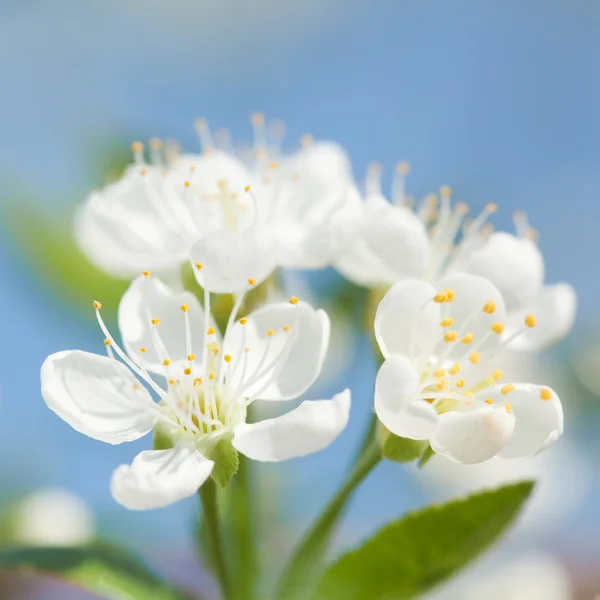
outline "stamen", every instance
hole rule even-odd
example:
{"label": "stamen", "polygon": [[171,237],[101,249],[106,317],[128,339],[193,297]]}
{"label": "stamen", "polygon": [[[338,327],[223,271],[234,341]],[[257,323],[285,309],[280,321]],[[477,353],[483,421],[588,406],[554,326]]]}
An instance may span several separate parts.
{"label": "stamen", "polygon": [[456,341],[458,335],[456,331],[448,331],[444,334],[443,338],[445,342],[451,343]]}
{"label": "stamen", "polygon": [[147,277],[151,277],[149,276],[151,275],[149,271],[143,271],[143,276],[147,278]]}
{"label": "stamen", "polygon": [[201,270],[203,267],[203,265],[199,262],[197,262],[195,263],[195,267],[197,270]]}
{"label": "stamen", "polygon": [[144,146],[141,142],[137,141],[132,143],[131,148],[134,155],[134,161],[136,165],[144,165],[144,159],[143,154]]}
{"label": "stamen", "polygon": [[293,305],[294,305],[298,304],[299,300],[298,297],[294,296],[292,296],[291,298],[290,296],[289,303]]}
{"label": "stamen", "polygon": [[198,135],[202,150],[205,152],[209,151],[213,149],[213,143],[211,133],[207,121],[203,118],[198,118],[195,122],[195,126],[197,134]]}
{"label": "stamen", "polygon": [[511,403],[510,402],[506,402],[505,404],[504,402],[504,406],[506,410],[509,414],[513,412]]}
{"label": "stamen", "polygon": [[367,171],[365,183],[365,192],[366,196],[377,195],[381,195],[381,180],[382,168],[379,163],[372,163],[367,167]]}
{"label": "stamen", "polygon": [[103,341],[104,345],[109,346],[111,345],[111,340],[107,338]]}
{"label": "stamen", "polygon": [[405,161],[401,161],[396,166],[395,173],[392,185],[392,203],[397,206],[407,205],[407,201],[405,193],[405,179],[410,170],[410,165]]}
{"label": "stamen", "polygon": [[502,394],[505,395],[513,391],[514,389],[514,385],[510,384],[508,384],[504,386],[500,390]]}
{"label": "stamen", "polygon": [[493,402],[491,398],[487,398],[483,401],[489,405],[491,405]]}
{"label": "stamen", "polygon": [[93,301],[92,305],[96,310],[100,310],[102,308],[102,304],[101,303],[97,301]]}
{"label": "stamen", "polygon": [[453,376],[455,376],[460,370],[460,365],[457,363],[456,363],[449,369],[448,370],[449,374]]}
{"label": "stamen", "polygon": [[490,328],[491,331],[497,334],[502,334],[504,331],[504,324],[499,322],[494,322]]}
{"label": "stamen", "polygon": [[475,364],[479,363],[480,359],[480,354],[477,352],[472,352],[469,357],[469,361],[473,364]]}
{"label": "stamen", "polygon": [[158,325],[160,323],[160,319],[158,318],[154,318],[149,322],[153,325]]}
{"label": "stamen", "polygon": [[498,369],[492,372],[492,377],[495,381],[499,381],[502,378],[503,374],[502,370]]}
{"label": "stamen", "polygon": [[445,327],[451,326],[452,325],[454,321],[452,317],[447,317],[440,321],[440,326]]}
{"label": "stamen", "polygon": [[474,337],[474,334],[472,333],[468,333],[461,339],[461,343],[465,344],[469,344],[473,341]]}
{"label": "stamen", "polygon": [[530,328],[531,328],[535,327],[536,323],[536,318],[534,315],[528,314],[525,317],[524,321],[526,326]]}
{"label": "stamen", "polygon": [[241,325],[245,325],[247,323],[247,319],[245,318],[243,318],[239,320],[239,322]]}
{"label": "stamen", "polygon": [[444,376],[445,374],[445,373],[444,369],[437,369],[433,372],[433,376],[437,378],[440,378]]}
{"label": "stamen", "polygon": [[256,280],[252,278],[248,278],[248,283],[250,286],[254,286],[256,284]]}
{"label": "stamen", "polygon": [[482,311],[488,314],[492,314],[496,311],[496,306],[494,302],[492,301],[488,301],[484,306]]}
{"label": "stamen", "polygon": [[540,391],[540,398],[545,401],[548,401],[552,399],[552,393],[550,389],[546,388],[542,388]]}

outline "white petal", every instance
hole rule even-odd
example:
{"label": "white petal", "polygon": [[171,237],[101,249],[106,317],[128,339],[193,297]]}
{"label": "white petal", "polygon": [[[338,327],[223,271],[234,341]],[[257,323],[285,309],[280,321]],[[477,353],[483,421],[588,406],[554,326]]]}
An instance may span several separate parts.
{"label": "white petal", "polygon": [[490,280],[498,288],[505,300],[508,310],[517,309],[534,300],[540,291],[544,280],[544,265],[542,256],[536,244],[530,239],[516,236],[503,232],[496,232],[491,235],[487,243],[480,249],[471,254],[464,267],[464,271],[482,276]]}
{"label": "white petal", "polygon": [[[119,327],[127,353],[139,364],[142,360],[144,365],[149,371],[164,374],[162,363],[166,357],[173,363],[172,369],[182,369],[187,357],[185,313],[180,309],[183,304],[188,306],[187,314],[190,322],[191,347],[198,352],[198,360],[201,360],[203,339],[205,327],[204,312],[195,296],[187,291],[175,292],[165,285],[155,276],[145,277],[143,275],[134,280],[121,299],[118,314]],[[157,348],[152,333],[154,327],[163,348]],[[153,326],[150,321],[155,318],[159,319],[158,325]],[[142,347],[147,349],[145,353],[139,352]]]}
{"label": "white petal", "polygon": [[504,407],[496,408],[487,406],[464,412],[450,411],[442,414],[439,419],[438,429],[430,442],[432,449],[437,453],[441,454],[454,461],[466,464],[472,464],[486,461],[499,453],[511,436],[515,427],[515,416],[507,411]]}
{"label": "white petal", "polygon": [[419,375],[412,364],[406,357],[395,355],[387,359],[381,367],[377,375],[375,387],[375,401],[374,408],[379,419],[391,432],[402,437],[413,439],[429,439],[435,430],[438,419],[438,415],[430,403],[416,398],[419,392]]}
{"label": "white petal", "polygon": [[[503,396],[496,391],[496,396],[491,396],[493,400],[509,401],[517,421],[513,435],[505,447],[498,455],[503,458],[518,458],[530,456],[552,444],[563,432],[563,410],[559,397],[551,388],[528,384],[515,384],[515,390]],[[542,400],[541,395],[543,389],[552,396],[549,400]]]}
{"label": "white petal", "polygon": [[[174,191],[167,188],[157,168],[146,167],[147,175],[141,175],[138,167],[130,167],[119,181],[89,196],[84,204],[75,214],[74,235],[79,245],[90,261],[103,270],[117,277],[131,277],[145,269],[164,269],[183,262],[195,230],[193,221],[177,213],[177,207],[185,209]],[[161,206],[170,214],[168,219],[163,212],[156,209]]]}
{"label": "white petal", "polygon": [[116,501],[130,510],[143,510],[159,508],[195,494],[211,473],[214,463],[204,458],[192,444],[180,444],[170,450],[142,451],[133,461],[131,465],[120,465],[113,473],[111,481],[111,493]]}
{"label": "white petal", "polygon": [[535,327],[527,330],[516,338],[510,345],[510,349],[523,350],[537,350],[550,345],[559,341],[571,331],[575,319],[577,308],[577,298],[576,293],[572,286],[566,283],[544,286],[536,299],[529,305],[523,309],[510,314],[507,323],[508,327],[507,336],[512,331],[523,328],[524,319],[526,314],[534,314],[537,322]]}
{"label": "white petal", "polygon": [[113,444],[136,440],[150,431],[157,420],[146,408],[147,404],[153,402],[146,389],[142,387],[132,373],[123,364],[111,359],[82,351],[66,351],[51,355],[45,361],[41,370],[41,381],[42,395],[47,405],[52,410],[76,430],[92,438]]}
{"label": "white petal", "polygon": [[250,229],[243,233],[237,234],[226,231],[213,232],[206,235],[195,244],[191,251],[192,266],[199,262],[202,266],[201,270],[194,267],[194,272],[200,285],[215,293],[234,293],[249,289],[248,279],[254,279],[257,285],[268,277],[276,265],[276,257],[273,252],[270,241],[270,236],[267,232],[256,229]]}
{"label": "white petal", "polygon": [[440,306],[432,301],[437,291],[430,283],[414,280],[410,280],[395,284],[388,291],[378,306],[375,318],[374,328],[377,341],[384,357],[388,357],[393,354],[400,354],[411,357],[422,356],[429,357],[436,343],[442,336],[442,330],[439,324],[440,318]]}
{"label": "white petal", "polygon": [[[309,388],[320,373],[329,342],[330,322],[324,310],[316,310],[306,303],[301,302],[294,306],[288,303],[270,304],[249,315],[245,325],[237,323],[230,328],[225,339],[223,354],[231,355],[230,371],[227,377],[227,386],[235,389],[241,386],[245,397],[257,396],[264,400],[282,400],[296,398]],[[270,329],[275,335],[267,335]],[[290,331],[283,331],[287,325]]]}
{"label": "white petal", "polygon": [[281,461],[303,456],[319,451],[330,445],[346,426],[349,418],[350,404],[350,391],[346,390],[329,400],[305,401],[297,408],[278,418],[268,419],[255,424],[244,424],[236,428],[233,444],[240,452],[252,459],[262,461]]}
{"label": "white petal", "polygon": [[[481,350],[492,350],[500,344],[500,335],[496,334],[489,335],[491,325],[496,322],[505,323],[506,317],[505,303],[498,289],[488,280],[480,276],[461,273],[447,276],[436,285],[439,290],[452,289],[455,294],[454,300],[449,304],[449,314],[454,321],[450,329],[457,331],[460,338],[469,333],[474,334],[475,345],[483,336],[487,336],[487,341],[477,348]],[[468,350],[468,346],[458,343],[452,355],[463,354]],[[491,301],[495,304],[495,310],[491,315],[483,311],[484,305]]]}

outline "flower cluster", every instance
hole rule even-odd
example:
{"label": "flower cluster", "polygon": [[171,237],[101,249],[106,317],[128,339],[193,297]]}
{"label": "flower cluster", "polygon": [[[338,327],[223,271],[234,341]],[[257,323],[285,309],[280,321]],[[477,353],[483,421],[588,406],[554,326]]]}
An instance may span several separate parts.
{"label": "flower cluster", "polygon": [[[75,234],[88,258],[108,273],[134,279],[120,302],[118,317],[122,348],[111,334],[102,318],[100,302],[93,302],[108,356],[78,351],[57,352],[46,360],[41,370],[42,394],[49,407],[79,432],[111,444],[135,440],[154,430],[155,447],[116,469],[110,484],[114,498],[129,509],[146,509],[162,506],[193,494],[210,477],[223,486],[236,471],[238,452],[258,461],[279,461],[313,453],[329,445],[347,425],[351,395],[346,389],[329,400],[306,401],[283,416],[249,424],[248,407],[255,401],[287,401],[301,397],[319,376],[328,345],[330,324],[326,313],[296,299],[269,303],[247,315],[243,310],[245,294],[262,283],[277,268],[319,269],[332,265],[354,283],[386,292],[376,312],[374,334],[384,359],[375,382],[374,407],[385,434],[429,442],[431,450],[460,463],[529,456],[552,444],[563,432],[562,406],[556,393],[547,386],[509,382],[495,364],[504,348],[537,349],[566,335],[573,322],[576,300],[569,284],[544,285],[544,262],[525,215],[516,215],[516,234],[494,231],[486,219],[497,210],[491,203],[473,220],[464,204],[452,204],[448,186],[423,200],[415,210],[405,192],[406,162],[397,167],[391,203],[381,192],[379,167],[370,167],[363,195],[353,179],[347,154],[336,144],[305,139],[297,153],[283,155],[261,115],[254,115],[255,143],[250,152],[234,151],[228,139],[216,144],[205,121],[196,123],[203,152],[183,155],[174,145],[151,140],[149,164],[140,143],[133,144],[134,160],[119,181],[91,195],[75,216]],[[231,294],[234,306],[221,333],[211,311],[211,294]],[[178,272],[188,262],[204,292],[203,301],[182,287]]]}

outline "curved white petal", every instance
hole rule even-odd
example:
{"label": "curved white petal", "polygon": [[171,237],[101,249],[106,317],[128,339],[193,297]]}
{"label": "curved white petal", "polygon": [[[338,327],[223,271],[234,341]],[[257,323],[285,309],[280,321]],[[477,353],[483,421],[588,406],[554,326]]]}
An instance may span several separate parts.
{"label": "curved white petal", "polygon": [[[271,246],[271,237],[268,232],[255,229],[251,229],[239,234],[226,231],[220,231],[209,233],[198,241],[191,250],[191,258],[196,278],[201,286],[214,293],[235,293],[248,289],[249,285],[248,280],[253,279],[258,284],[265,280],[276,266],[276,257]],[[203,267],[196,268],[197,263]]]}
{"label": "curved white petal", "polygon": [[436,288],[428,283],[415,280],[410,280],[395,284],[388,291],[377,308],[374,325],[375,336],[384,357],[388,357],[393,354],[400,354],[411,357],[424,356],[428,358],[436,344],[442,335],[442,330],[439,324],[441,317],[439,304],[432,302],[437,292]]}
{"label": "curved white petal", "polygon": [[[436,285],[439,290],[450,289],[454,291],[454,300],[446,306],[453,321],[452,325],[449,329],[456,331],[460,340],[471,332],[474,336],[474,340],[471,346],[457,343],[451,356],[468,352],[469,348],[477,344],[480,351],[491,350],[500,345],[501,337],[497,333],[490,334],[490,328],[492,324],[499,322],[504,324],[506,320],[506,312],[505,303],[498,289],[488,280],[480,276],[462,273],[448,275]],[[492,314],[485,313],[483,309],[488,302],[493,302],[495,309]],[[479,345],[479,341],[486,335],[486,341]]]}
{"label": "curved white petal", "polygon": [[543,348],[559,341],[571,331],[575,319],[577,308],[577,295],[572,286],[566,283],[557,284],[544,286],[536,299],[524,309],[510,313],[507,322],[508,328],[507,335],[512,331],[523,328],[524,319],[526,314],[533,314],[536,318],[536,327],[527,330],[516,338],[510,344],[510,348],[518,350],[537,350]]}
{"label": "curved white petal", "polygon": [[115,360],[82,351],[64,351],[52,355],[47,358],[41,368],[41,387],[42,395],[48,407],[75,429],[92,438],[112,444],[136,440],[149,432],[156,422],[156,418],[148,409],[148,404],[153,402],[148,392],[140,384],[128,368]]}
{"label": "curved white petal", "polygon": [[472,253],[467,260],[463,270],[467,272],[479,275],[488,279],[499,289],[509,310],[517,309],[534,300],[540,291],[544,280],[544,265],[543,258],[535,242],[527,238],[519,237],[503,232],[497,232],[492,234],[486,244],[480,249]]}
{"label": "curved white petal", "polygon": [[[529,384],[515,384],[515,390],[502,397],[496,389],[495,395],[491,396],[493,400],[501,400],[510,402],[516,421],[514,433],[504,448],[498,455],[502,458],[518,458],[530,456],[552,444],[563,432],[563,410],[559,397],[551,388]],[[542,395],[548,395],[550,399],[542,399]]]}
{"label": "curved white petal", "polygon": [[120,465],[113,473],[111,480],[111,492],[114,499],[129,510],[143,510],[159,508],[193,495],[211,474],[214,463],[203,457],[193,445],[181,443],[172,449],[140,452],[130,465]]}
{"label": "curved white petal", "polygon": [[346,426],[349,418],[351,398],[349,389],[328,400],[305,401],[297,408],[278,418],[268,419],[255,424],[243,424],[236,428],[233,444],[241,453],[252,459],[262,461],[281,461],[304,456],[321,450],[330,445]]}
{"label": "curved white petal", "polygon": [[241,389],[244,396],[268,400],[284,400],[298,397],[310,387],[320,373],[329,343],[330,327],[329,316],[322,310],[316,310],[307,303],[301,302],[296,305],[285,303],[270,304],[249,315],[246,324],[242,325],[239,321],[230,328],[225,339],[223,353],[232,356],[227,377],[227,386],[233,389]]}
{"label": "curved white petal", "polygon": [[515,428],[515,416],[503,407],[497,408],[485,406],[481,408],[475,408],[465,412],[451,411],[444,413],[440,416],[437,430],[430,441],[431,448],[437,453],[445,456],[453,461],[465,464],[472,464],[486,461],[498,454],[510,438]]}
{"label": "curved white petal", "polygon": [[91,194],[75,215],[74,234],[79,245],[91,262],[101,269],[117,277],[131,277],[145,269],[158,269],[169,268],[183,261],[197,229],[177,194],[164,180],[158,168],[149,166],[144,169],[146,174],[142,176],[140,167],[131,166],[119,181]]}
{"label": "curved white petal", "polygon": [[399,436],[414,439],[428,439],[434,434],[438,419],[438,415],[430,403],[417,398],[419,391],[419,375],[407,357],[395,355],[388,358],[380,368],[376,378],[374,407],[379,420],[393,433]]}
{"label": "curved white petal", "polygon": [[[181,308],[183,304],[188,307],[187,314],[190,324],[190,339],[192,352],[196,351],[198,356],[197,361],[201,360],[203,339],[205,327],[204,312],[195,296],[187,291],[175,292],[154,276],[146,277],[142,275],[134,280],[123,296],[119,305],[118,318],[119,327],[125,348],[130,356],[139,364],[143,364],[149,371],[164,374],[163,361],[167,358],[172,362],[171,369],[183,369],[187,362],[188,353],[186,342],[186,316]],[[151,319],[159,319],[158,325],[151,325]],[[147,352],[141,353],[139,348],[145,348]],[[153,337],[153,328],[156,332]]]}

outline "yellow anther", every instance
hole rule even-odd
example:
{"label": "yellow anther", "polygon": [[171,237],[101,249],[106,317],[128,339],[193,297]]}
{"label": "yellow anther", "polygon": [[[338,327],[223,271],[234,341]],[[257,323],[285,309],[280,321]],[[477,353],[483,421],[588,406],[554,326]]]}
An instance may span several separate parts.
{"label": "yellow anther", "polygon": [[103,341],[104,345],[109,346],[107,345],[111,345],[111,340],[107,338]]}
{"label": "yellow anther", "polygon": [[461,342],[464,344],[468,344],[472,342],[474,338],[474,334],[472,333],[467,333],[461,340]]}
{"label": "yellow anther", "polygon": [[97,301],[93,301],[92,305],[96,310],[100,310],[102,308],[102,304],[101,303]]}
{"label": "yellow anther", "polygon": [[175,385],[176,383],[177,382],[173,379],[169,379],[168,382],[171,385]]}
{"label": "yellow anther", "polygon": [[464,216],[468,214],[469,210],[469,208],[467,204],[463,202],[460,202],[455,205],[454,209],[456,214],[459,215]]}
{"label": "yellow anther", "polygon": [[249,347],[245,347],[244,350],[246,352],[248,352],[252,349]]}
{"label": "yellow anther", "polygon": [[433,301],[437,303],[443,303],[447,301],[447,295],[441,291],[434,296]]}
{"label": "yellow anther", "polygon": [[245,325],[247,323],[247,319],[245,318],[243,318],[239,320],[239,322],[241,325]]}
{"label": "yellow anther", "polygon": [[143,273],[144,277],[148,277],[150,276],[150,272],[148,271],[143,271]]}
{"label": "yellow anther", "polygon": [[256,280],[252,278],[248,278],[248,284],[252,286],[256,284]]}
{"label": "yellow anther", "polygon": [[201,378],[196,378],[195,380],[194,378],[193,384],[194,386],[198,386],[202,384],[203,383],[203,379]]}
{"label": "yellow anther", "polygon": [[290,331],[290,327],[289,325],[285,325],[283,328],[284,333],[285,332],[289,332]]}
{"label": "yellow anther", "polygon": [[463,388],[465,384],[465,383],[464,379],[457,379],[455,383],[456,387],[461,388]]}
{"label": "yellow anther", "polygon": [[491,327],[491,331],[497,334],[500,334],[504,332],[504,324],[499,322],[494,322]]}
{"label": "yellow anther", "polygon": [[213,335],[215,332],[214,328],[213,327],[209,327],[207,330],[207,334],[209,335]]}
{"label": "yellow anther", "polygon": [[192,361],[194,361],[196,357],[195,354],[192,353],[187,356],[187,360],[191,362]]}
{"label": "yellow anther", "polygon": [[510,384],[506,384],[500,390],[503,395],[505,395],[513,391],[514,389],[514,385]]}
{"label": "yellow anther", "polygon": [[263,178],[263,180],[264,184],[269,184],[271,181],[271,179],[267,177]]}
{"label": "yellow anther", "polygon": [[492,301],[488,301],[483,307],[483,311],[488,314],[492,314],[496,311],[496,306],[494,302]]}
{"label": "yellow anther", "polygon": [[440,321],[440,326],[445,327],[451,326],[452,325],[454,321],[452,317],[447,317]]}
{"label": "yellow anther", "polygon": [[263,114],[258,112],[256,112],[251,115],[251,123],[254,125],[260,125],[264,124],[265,119]]}
{"label": "yellow anther", "polygon": [[184,184],[184,185],[186,188],[190,187],[190,183],[189,181],[185,181]]}
{"label": "yellow anther", "polygon": [[164,359],[163,361],[163,365],[165,366],[169,366],[171,361],[168,359]]}
{"label": "yellow anther", "polygon": [[246,185],[244,189],[247,192],[249,192],[251,188],[250,185]]}
{"label": "yellow anther", "polygon": [[139,352],[143,354],[147,352],[147,349],[144,347],[140,347],[139,350]]}
{"label": "yellow anther", "polygon": [[531,328],[535,327],[536,323],[536,318],[534,315],[528,314],[525,317],[524,322],[527,327]]}
{"label": "yellow anther", "polygon": [[459,364],[455,364],[450,368],[448,369],[448,373],[453,376],[455,376],[460,370],[460,366]]}
{"label": "yellow anther", "polygon": [[464,391],[462,395],[468,397],[472,398],[474,396],[473,393],[473,392],[466,390],[468,391]]}
{"label": "yellow anther", "polygon": [[145,168],[140,170],[140,175],[145,176],[147,174],[147,170]]}
{"label": "yellow anther", "polygon": [[552,393],[550,389],[546,388],[542,388],[540,391],[540,398],[543,400],[547,401],[552,399]]}
{"label": "yellow anther", "polygon": [[223,358],[224,358],[225,362],[229,363],[231,360],[231,356],[229,354],[225,354]]}
{"label": "yellow anther", "polygon": [[149,141],[149,146],[154,149],[158,149],[162,147],[162,141],[161,139],[156,137],[152,137]]}
{"label": "yellow anther", "polygon": [[504,406],[506,410],[509,414],[513,412],[512,406],[510,402],[506,402],[505,404],[504,402]]}
{"label": "yellow anther", "polygon": [[440,380],[437,384],[436,386],[439,391],[443,391],[446,386],[446,381],[444,380]]}
{"label": "yellow anther", "polygon": [[450,197],[452,193],[452,191],[450,187],[448,186],[442,186],[440,189],[440,195],[443,197]]}
{"label": "yellow anther", "polygon": [[220,352],[220,350],[218,346],[215,346],[213,350],[213,354],[216,356],[218,356]]}
{"label": "yellow anther", "polygon": [[472,364],[476,364],[479,363],[480,359],[480,354],[478,352],[474,352],[469,355],[469,360]]}
{"label": "yellow anther", "polygon": [[493,403],[491,402],[493,402],[491,398],[487,398],[483,401],[486,403],[490,405]]}
{"label": "yellow anther", "polygon": [[209,372],[209,378],[210,380],[214,380],[215,375],[212,371],[210,374]]}
{"label": "yellow anther", "polygon": [[497,204],[493,202],[489,202],[491,203],[486,204],[485,208],[486,212],[490,214],[495,214],[493,213],[497,212],[498,208]]}
{"label": "yellow anther", "polygon": [[436,369],[433,373],[434,377],[439,378],[440,378],[444,377],[445,373],[444,369],[443,369],[439,368],[441,369]]}
{"label": "yellow anther", "polygon": [[471,401],[464,401],[464,404],[467,405],[471,405],[474,403]]}
{"label": "yellow anther", "polygon": [[290,296],[289,303],[293,305],[294,305],[298,304],[299,300],[298,297],[294,296],[292,296],[291,298]]}
{"label": "yellow anther", "polygon": [[492,374],[492,378],[496,381],[498,381],[502,378],[503,374],[501,370],[499,369],[495,370],[494,370]]}
{"label": "yellow anther", "polygon": [[198,270],[201,270],[203,266],[200,262],[196,262],[195,264],[195,268]]}
{"label": "yellow anther", "polygon": [[454,290],[450,289],[447,289],[443,291],[445,293],[447,298],[446,300],[447,302],[451,302],[453,301],[455,297],[455,293]]}
{"label": "yellow anther", "polygon": [[269,168],[274,169],[278,168],[276,167],[278,166],[276,162],[271,162],[269,166]]}
{"label": "yellow anther", "polygon": [[396,166],[396,171],[402,175],[407,175],[410,171],[410,165],[409,163],[405,161],[400,161]]}
{"label": "yellow anther", "polygon": [[275,332],[274,331],[273,329],[268,329],[266,333],[269,336],[273,336]]}
{"label": "yellow anther", "polygon": [[449,343],[457,341],[456,340],[458,335],[456,331],[447,331],[444,335],[443,340]]}
{"label": "yellow anther", "polygon": [[144,146],[141,142],[137,141],[131,144],[131,148],[132,152],[137,153],[142,152],[144,148]]}
{"label": "yellow anther", "polygon": [[158,325],[160,323],[160,319],[158,318],[154,318],[151,320],[151,324],[154,325]]}
{"label": "yellow anther", "polygon": [[189,305],[185,304],[182,304],[180,308],[182,312],[187,312],[189,308]]}
{"label": "yellow anther", "polygon": [[192,371],[191,372],[191,368],[188,367],[183,370],[183,373],[186,375],[190,375]]}

